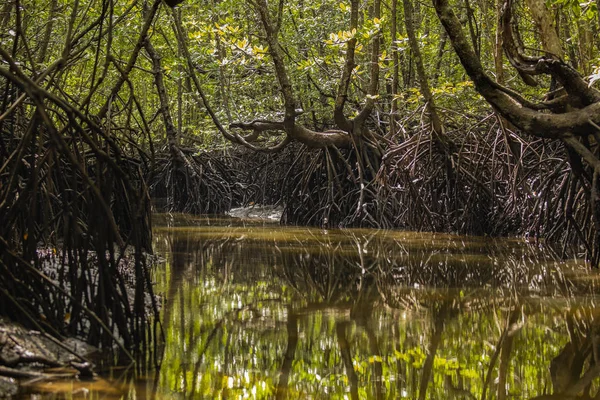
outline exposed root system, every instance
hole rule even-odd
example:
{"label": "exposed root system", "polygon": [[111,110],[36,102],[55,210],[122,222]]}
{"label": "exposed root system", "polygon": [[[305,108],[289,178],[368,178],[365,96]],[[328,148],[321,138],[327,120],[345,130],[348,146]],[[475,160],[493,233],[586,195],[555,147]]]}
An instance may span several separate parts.
{"label": "exposed root system", "polygon": [[236,183],[238,173],[233,169],[231,160],[227,153],[203,152],[195,156],[180,152],[180,163],[168,157],[159,160],[154,167],[150,182],[150,187],[153,198],[165,198],[167,211],[173,211],[200,214],[216,214],[226,212],[238,203],[241,195],[240,185]]}
{"label": "exposed root system", "polygon": [[[42,102],[31,98],[36,105],[29,114],[25,108],[17,110],[19,124],[0,125],[3,142],[0,148],[0,212],[2,219],[0,228],[0,313],[26,326],[55,336],[78,335],[87,339],[91,344],[109,349],[120,348],[120,353],[132,360],[134,351],[144,349],[158,333],[158,319],[152,326],[150,315],[157,315],[158,307],[154,298],[144,251],[151,252],[150,202],[140,162],[125,155],[122,151],[128,144],[117,142],[107,133],[112,127],[103,128],[65,103]],[[43,268],[44,261],[38,251],[41,247],[54,249],[52,254],[56,279],[48,277]],[[126,275],[121,267],[126,257],[128,268]],[[145,303],[149,297],[151,303],[149,310]],[[126,285],[127,276],[134,282]]]}
{"label": "exposed root system", "polygon": [[340,150],[336,148],[328,148],[317,150],[305,149],[298,154],[288,173],[282,198],[285,204],[282,222],[289,224],[308,225],[331,227],[367,226],[372,227],[391,227],[391,221],[385,210],[379,202],[375,181],[376,172],[379,167],[377,159],[371,149],[359,151],[356,147],[350,150]]}

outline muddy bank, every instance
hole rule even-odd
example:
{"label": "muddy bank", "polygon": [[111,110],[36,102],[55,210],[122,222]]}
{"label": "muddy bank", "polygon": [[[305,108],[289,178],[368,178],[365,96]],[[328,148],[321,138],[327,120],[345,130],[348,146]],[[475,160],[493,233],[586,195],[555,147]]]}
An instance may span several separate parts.
{"label": "muddy bank", "polygon": [[[38,248],[36,253],[41,272],[52,282],[54,286],[59,286],[71,293],[71,281],[65,278],[65,271],[63,271],[63,264],[68,265],[72,262],[78,262],[78,258],[67,252],[54,248]],[[118,247],[114,247],[112,255],[115,262],[115,269],[127,298],[127,302],[132,312],[135,301],[136,278],[135,261],[135,250],[129,246],[121,253]],[[86,262],[89,266],[87,273],[87,278],[90,283],[85,294],[88,298],[97,290],[100,278],[100,265],[103,260],[99,259],[97,253],[89,250],[86,255]],[[145,291],[144,296],[144,307],[147,315],[151,314],[154,300],[160,310],[160,297]],[[151,269],[157,264],[164,261],[158,256],[143,252],[141,256],[147,268]],[[71,299],[67,298],[65,302],[65,309],[72,308]],[[106,262],[111,260],[111,253],[106,250],[105,257]],[[69,323],[71,318],[66,315],[65,324]],[[139,282],[144,286],[144,282]]]}
{"label": "muddy bank", "polygon": [[[75,298],[64,294],[73,293],[78,284],[78,280],[67,279],[74,276],[88,281],[82,293],[83,299],[91,299],[100,288],[105,260],[113,260],[115,276],[119,277],[119,287],[125,298],[129,308],[123,311],[131,314],[135,313],[136,295],[136,286],[152,284],[148,281],[140,282],[136,276],[136,256],[133,248],[128,248],[120,254],[117,248],[111,253],[107,251],[104,258],[93,251],[85,252],[85,260],[79,253],[67,252],[50,247],[36,249],[35,268],[50,286],[56,290],[46,293],[50,305],[61,304],[65,316],[57,323],[46,315],[47,308],[39,308],[41,322],[37,330],[30,329],[7,318],[0,318],[0,398],[10,398],[38,390],[40,385],[56,386],[57,381],[64,382],[82,379],[96,382],[95,365],[113,365],[116,361],[115,354],[125,354],[125,339],[116,328],[110,331],[113,342],[101,351],[97,348],[86,343],[94,330],[93,326],[99,315],[93,310],[86,307],[78,320],[74,321],[74,310],[83,306],[74,302]],[[150,319],[154,312],[159,310],[163,300],[146,289],[143,299],[144,314]],[[163,261],[159,256],[142,253],[144,268],[151,269]],[[76,268],[84,259],[87,269]],[[129,354],[125,359],[126,363],[132,361]],[[44,332],[40,331],[48,326],[52,328]]]}
{"label": "muddy bank", "polygon": [[60,340],[41,332],[28,329],[4,319],[0,319],[0,398],[11,398],[27,391],[29,386],[43,382],[74,378],[89,379],[94,376],[94,363],[90,360],[99,355],[97,349],[76,338],[69,338]]}

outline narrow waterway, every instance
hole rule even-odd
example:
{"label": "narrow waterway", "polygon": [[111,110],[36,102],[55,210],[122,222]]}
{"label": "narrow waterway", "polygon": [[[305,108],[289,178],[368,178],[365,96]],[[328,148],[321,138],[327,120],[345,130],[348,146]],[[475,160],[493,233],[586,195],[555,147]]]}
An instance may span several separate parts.
{"label": "narrow waterway", "polygon": [[584,262],[575,260],[560,262],[551,248],[523,241],[409,232],[366,230],[326,230],[220,218],[158,215],[155,221],[155,250],[166,260],[154,271],[155,289],[163,299],[162,320],[167,339],[160,368],[141,377],[115,370],[97,388],[70,381],[63,390],[51,385],[37,387],[41,394],[85,389],[90,398],[223,399],[259,398],[320,399],[527,399],[554,393],[556,399],[589,392],[595,395],[600,370],[592,365],[598,353],[597,291],[598,275],[587,272]]}

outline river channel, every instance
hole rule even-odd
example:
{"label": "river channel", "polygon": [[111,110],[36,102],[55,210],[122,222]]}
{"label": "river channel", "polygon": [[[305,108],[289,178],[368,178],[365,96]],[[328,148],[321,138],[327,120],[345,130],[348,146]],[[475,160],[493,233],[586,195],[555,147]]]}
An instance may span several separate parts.
{"label": "river channel", "polygon": [[[163,298],[162,323],[167,339],[159,367],[141,375],[116,369],[109,372],[100,385],[70,382],[53,393],[86,389],[86,398],[163,399],[506,399],[559,399],[597,392],[599,371],[598,361],[598,274],[590,273],[584,261],[573,259],[560,261],[556,249],[520,239],[498,239],[440,234],[359,229],[347,230],[325,230],[227,218],[209,218],[178,215],[157,215],[154,232],[155,251],[165,260],[154,270],[155,291]],[[53,391],[51,387],[38,387],[43,397]]]}

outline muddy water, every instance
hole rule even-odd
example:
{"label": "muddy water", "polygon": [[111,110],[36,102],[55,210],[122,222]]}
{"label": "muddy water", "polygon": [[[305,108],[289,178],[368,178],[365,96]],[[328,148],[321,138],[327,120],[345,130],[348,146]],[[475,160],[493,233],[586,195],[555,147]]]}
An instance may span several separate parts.
{"label": "muddy water", "polygon": [[585,263],[573,259],[561,263],[550,248],[517,240],[499,240],[438,234],[365,230],[325,230],[243,222],[233,219],[213,219],[159,215],[155,229],[155,248],[166,260],[154,273],[155,290],[167,299],[161,312],[167,340],[160,368],[141,375],[115,369],[100,384],[67,383],[50,395],[52,388],[39,386],[42,397],[68,397],[75,389],[89,398],[224,399],[252,398],[327,399],[451,399],[566,398],[589,391],[595,395],[600,368],[593,366],[598,341],[597,302],[598,275],[587,273]]}

